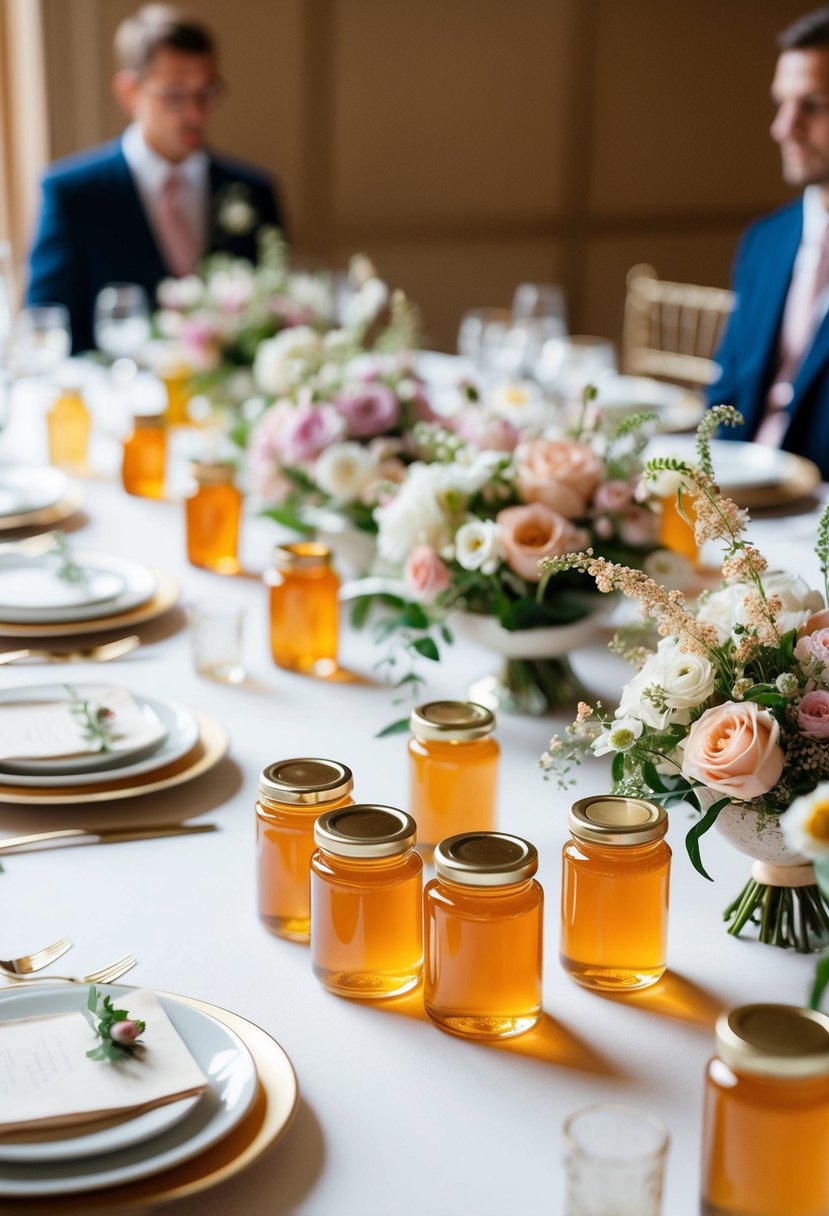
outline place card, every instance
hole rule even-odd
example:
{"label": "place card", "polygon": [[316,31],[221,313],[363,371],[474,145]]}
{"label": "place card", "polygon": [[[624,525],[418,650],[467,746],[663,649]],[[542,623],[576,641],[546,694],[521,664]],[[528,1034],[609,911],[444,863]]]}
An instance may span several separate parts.
{"label": "place card", "polygon": [[71,709],[79,701],[87,701],[92,708],[104,707],[112,711],[115,717],[111,720],[109,751],[147,747],[164,736],[164,728],[156,716],[145,712],[126,689],[113,688],[77,688],[77,697],[61,701],[4,703],[0,709],[0,759],[45,759],[97,753],[103,750],[99,738],[84,738],[87,730],[83,718]]}

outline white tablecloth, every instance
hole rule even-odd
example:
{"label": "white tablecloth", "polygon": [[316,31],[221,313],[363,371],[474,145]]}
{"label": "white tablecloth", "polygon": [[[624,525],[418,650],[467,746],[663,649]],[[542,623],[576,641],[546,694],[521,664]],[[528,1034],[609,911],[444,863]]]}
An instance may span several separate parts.
{"label": "white tablecloth", "polygon": [[[307,949],[268,935],[256,916],[254,809],[260,768],[279,757],[310,754],[338,758],[353,768],[357,798],[407,806],[406,736],[377,740],[374,733],[401,712],[382,685],[324,684],[275,669],[266,642],[266,591],[256,578],[224,579],[192,568],[185,562],[182,503],[130,499],[113,480],[87,480],[86,522],[72,535],[77,545],[131,556],[176,572],[185,597],[247,605],[246,683],[228,688],[195,676],[184,617],[180,611],[141,629],[142,648],[116,664],[72,668],[75,680],[116,680],[143,694],[174,697],[220,718],[233,735],[230,758],[201,780],[154,797],[82,810],[0,807],[0,832],[11,833],[77,824],[205,816],[221,829],[203,836],[9,856],[0,879],[0,954],[10,957],[68,933],[76,944],[59,969],[88,970],[131,950],[141,960],[128,982],[193,995],[232,1009],[264,1027],[285,1047],[298,1073],[302,1102],[291,1130],[266,1158],[238,1179],[170,1208],[183,1216],[242,1211],[249,1216],[508,1216],[517,1212],[560,1213],[564,1202],[559,1128],[568,1112],[599,1101],[629,1102],[659,1115],[671,1131],[664,1216],[690,1216],[698,1211],[701,1098],[715,1015],[724,1006],[766,1000],[806,1003],[815,960],[726,935],[720,913],[746,879],[750,863],[713,833],[703,843],[714,884],[694,873],[683,848],[687,814],[675,810],[669,836],[674,852],[668,974],[657,988],[625,998],[602,998],[572,984],[557,962],[560,858],[570,797],[544,782],[535,763],[555,725],[550,719],[501,717],[501,826],[536,843],[545,898],[544,1020],[535,1032],[499,1046],[476,1045],[441,1033],[423,1015],[417,994],[383,1010],[339,999],[323,990],[310,971]],[[811,546],[815,516],[764,522],[754,533],[775,563],[821,581]],[[470,681],[496,666],[493,655],[460,643],[430,673],[432,694],[462,697]],[[628,670],[598,643],[573,661],[590,688],[612,703]],[[42,430],[19,404],[11,427],[0,441],[0,459],[43,456]],[[263,569],[277,530],[266,520],[247,520],[242,554],[251,568]],[[345,629],[340,656],[346,666],[369,676],[377,653],[369,637]],[[0,667],[0,687],[55,680],[60,668]],[[608,763],[594,760],[579,772],[573,798],[608,789]]]}

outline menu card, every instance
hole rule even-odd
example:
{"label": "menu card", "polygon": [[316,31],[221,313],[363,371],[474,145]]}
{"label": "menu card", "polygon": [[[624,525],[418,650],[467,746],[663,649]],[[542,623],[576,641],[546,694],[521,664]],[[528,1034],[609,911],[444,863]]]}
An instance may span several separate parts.
{"label": "menu card", "polygon": [[157,716],[138,705],[128,690],[121,688],[80,688],[74,690],[77,695],[58,701],[4,703],[0,708],[0,759],[54,758],[102,752],[101,740],[84,738],[87,728],[82,717],[71,710],[80,701],[88,701],[92,708],[104,707],[112,711],[109,750],[114,751],[143,747],[163,738],[165,731]]}
{"label": "menu card", "polygon": [[153,992],[135,991],[113,1003],[127,1007],[131,1016],[147,1022],[142,1038],[144,1047],[118,1061],[90,1061],[85,1053],[100,1043],[80,1010],[87,990],[78,988],[79,1011],[0,1022],[0,1136],[29,1129],[34,1133],[52,1128],[92,1124],[107,1116],[128,1113],[134,1116],[151,1108],[204,1091],[209,1084]]}

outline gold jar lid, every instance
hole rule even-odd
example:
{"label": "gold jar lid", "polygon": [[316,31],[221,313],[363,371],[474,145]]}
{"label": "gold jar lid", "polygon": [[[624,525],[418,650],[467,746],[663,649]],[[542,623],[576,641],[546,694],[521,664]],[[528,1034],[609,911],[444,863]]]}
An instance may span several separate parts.
{"label": "gold jar lid", "polygon": [[232,484],[236,476],[236,467],[231,461],[195,461],[192,466],[193,476],[199,485],[210,486]]}
{"label": "gold jar lid", "polygon": [[496,832],[476,832],[455,835],[440,842],[434,852],[434,865],[439,876],[462,885],[481,887],[503,886],[527,880],[535,874],[538,868],[538,855],[535,846],[520,837]]}
{"label": "gold jar lid", "polygon": [[584,798],[573,804],[568,821],[569,830],[578,839],[610,846],[630,846],[656,841],[666,834],[668,826],[668,817],[665,809],[647,800],[607,794]]}
{"label": "gold jar lid", "polygon": [[367,859],[389,857],[408,851],[416,843],[416,825],[414,819],[404,811],[380,804],[360,804],[325,812],[317,819],[314,829],[315,842],[323,851],[342,857]]}
{"label": "gold jar lid", "polygon": [[133,414],[133,423],[135,428],[163,428],[166,424],[166,414],[162,411],[146,413],[146,412]]}
{"label": "gold jar lid", "polygon": [[332,556],[330,549],[322,543],[314,541],[303,541],[295,543],[277,546],[274,550],[273,560],[275,565],[282,570],[309,569],[330,565]]}
{"label": "gold jar lid", "polygon": [[414,709],[410,716],[410,726],[413,733],[418,737],[430,740],[457,741],[470,741],[488,736],[495,729],[495,717],[492,711],[474,702],[442,700],[426,703]]}
{"label": "gold jar lid", "polygon": [[829,1075],[829,1016],[817,1011],[781,1004],[754,1004],[742,1006],[723,1012],[717,1020],[715,1033],[718,1054],[725,1063],[736,1070],[764,1076],[795,1079]]}
{"label": "gold jar lid", "polygon": [[337,800],[350,792],[353,786],[353,775],[348,767],[332,760],[306,757],[275,761],[262,770],[259,781],[259,795],[267,800],[298,805],[317,805]]}

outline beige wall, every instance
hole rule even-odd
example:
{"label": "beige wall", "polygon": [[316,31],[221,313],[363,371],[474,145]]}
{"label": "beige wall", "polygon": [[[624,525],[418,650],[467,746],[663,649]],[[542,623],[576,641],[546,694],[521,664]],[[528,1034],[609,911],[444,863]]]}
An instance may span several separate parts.
{"label": "beige wall", "polygon": [[[216,29],[231,92],[215,120],[215,144],[268,167],[280,180],[297,252],[341,264],[358,248],[371,253],[383,274],[421,303],[432,345],[451,349],[463,309],[508,303],[515,285],[525,279],[560,281],[568,292],[573,331],[619,335],[626,269],[636,261],[651,261],[665,278],[725,284],[735,241],[746,221],[785,200],[776,151],[768,136],[775,32],[809,6],[809,0],[408,0],[191,0],[189,7]],[[134,0],[45,0],[53,153],[57,156],[114,134],[121,125],[109,92],[111,36],[119,20],[136,6]]]}

